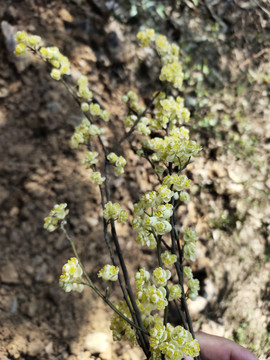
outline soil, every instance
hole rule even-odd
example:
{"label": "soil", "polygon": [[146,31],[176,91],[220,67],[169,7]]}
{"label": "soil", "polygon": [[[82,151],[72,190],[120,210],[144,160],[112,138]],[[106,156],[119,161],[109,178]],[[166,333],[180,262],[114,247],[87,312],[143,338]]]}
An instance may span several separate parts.
{"label": "soil", "polygon": [[[93,0],[85,1],[46,1],[35,0],[15,1],[0,1],[1,36],[0,71],[0,212],[1,269],[0,276],[0,359],[104,359],[144,359],[142,352],[126,343],[117,343],[112,341],[109,327],[111,312],[88,288],[80,294],[63,292],[57,284],[63,264],[72,256],[72,251],[62,232],[47,233],[43,228],[43,220],[55,203],[67,202],[69,207],[68,226],[88,273],[98,284],[97,271],[110,259],[103,242],[102,217],[99,194],[89,180],[89,172],[79,164],[84,152],[70,149],[69,141],[76,125],[80,123],[82,116],[78,108],[61,84],[51,79],[44,63],[33,56],[16,59],[12,53],[14,45],[12,38],[17,29],[41,35],[46,45],[55,45],[71,60],[73,77],[77,79],[80,73],[87,75],[96,100],[111,113],[112,121],[105,128],[111,150],[124,154],[129,161],[125,178],[114,178],[112,185],[113,200],[124,203],[129,212],[141,193],[150,190],[155,181],[149,164],[135,158],[126,141],[120,149],[118,140],[124,132],[121,120],[126,111],[120,98],[130,89],[135,90],[141,97],[142,104],[147,103],[157,86],[158,66],[151,53],[138,47],[135,35],[143,22],[158,20],[159,31],[183,45],[183,54],[191,59],[187,63],[193,74],[185,83],[184,96],[193,116],[194,136],[204,149],[185,172],[194,182],[189,208],[180,207],[178,214],[180,223],[194,227],[199,235],[198,259],[192,268],[201,285],[200,297],[189,305],[195,329],[230,338],[247,347],[262,360],[270,359],[270,302],[269,196],[270,92],[269,66],[270,60],[270,10],[267,1],[200,1],[173,2],[165,3],[165,19],[161,18],[150,8],[132,18],[127,3],[120,3],[115,12],[108,10],[109,2]],[[152,270],[155,265],[152,253],[136,244],[131,226],[118,226],[120,241],[131,275],[142,265]],[[106,350],[93,350],[89,343],[89,334],[103,333],[102,343],[107,342]],[[206,78],[198,66],[198,59],[203,59],[211,71]],[[114,289],[112,299],[117,298],[118,290]]]}

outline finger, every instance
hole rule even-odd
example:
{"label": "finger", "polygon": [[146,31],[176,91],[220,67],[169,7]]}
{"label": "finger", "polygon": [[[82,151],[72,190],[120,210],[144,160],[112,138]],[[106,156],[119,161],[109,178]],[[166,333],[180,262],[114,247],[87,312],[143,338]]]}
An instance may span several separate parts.
{"label": "finger", "polygon": [[202,332],[196,333],[196,338],[200,345],[201,352],[201,356],[202,360],[217,360],[215,359],[224,360],[258,360],[256,357],[243,347],[237,344],[230,340],[220,337],[207,334]]}

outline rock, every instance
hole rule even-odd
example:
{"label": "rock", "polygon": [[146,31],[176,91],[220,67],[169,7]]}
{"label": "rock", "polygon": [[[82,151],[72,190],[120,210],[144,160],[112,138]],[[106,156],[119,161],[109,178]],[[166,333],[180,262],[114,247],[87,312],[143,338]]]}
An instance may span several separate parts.
{"label": "rock", "polygon": [[17,335],[12,341],[12,342],[8,344],[7,349],[9,355],[16,359],[19,359],[21,353],[25,354],[26,352],[27,344],[27,340],[23,337],[19,335]]}
{"label": "rock", "polygon": [[5,87],[1,87],[0,90],[0,98],[4,98],[8,96],[9,94],[9,92],[7,88]]}
{"label": "rock", "polygon": [[43,342],[39,339],[35,339],[29,343],[28,346],[27,354],[32,357],[40,356],[44,348],[44,346]]}
{"label": "rock", "polygon": [[63,8],[59,11],[59,15],[62,20],[69,23],[72,23],[74,19],[72,15],[64,8]]}
{"label": "rock", "polygon": [[98,219],[96,219],[92,217],[88,217],[85,219],[86,221],[90,226],[94,228],[94,227],[98,225],[99,222]]}
{"label": "rock", "polygon": [[217,294],[216,289],[214,283],[208,278],[204,280],[204,289],[206,296],[206,297],[208,301],[213,299]]}
{"label": "rock", "polygon": [[53,351],[53,342],[49,342],[46,346],[45,348],[45,352],[48,354],[51,354]]}
{"label": "rock", "polygon": [[107,350],[99,355],[100,359],[105,360],[111,360],[112,358],[112,350],[111,346],[108,346]]}
{"label": "rock", "polygon": [[191,315],[196,315],[201,312],[205,308],[207,304],[207,300],[203,297],[202,296],[198,296],[195,301],[191,301],[188,306]]}
{"label": "rock", "polygon": [[6,284],[18,284],[19,282],[19,277],[16,269],[13,263],[10,262],[2,267],[0,275],[1,281]]}
{"label": "rock", "polygon": [[32,196],[40,198],[44,197],[44,196],[46,192],[46,188],[39,184],[35,182],[30,181],[26,183],[25,186],[26,189]]}
{"label": "rock", "polygon": [[0,204],[4,202],[9,196],[9,192],[2,186],[0,186]]}
{"label": "rock", "polygon": [[131,348],[124,352],[124,354],[120,357],[124,360],[140,360],[145,359],[145,357],[141,349],[139,348]]}
{"label": "rock", "polygon": [[85,343],[85,349],[90,351],[91,354],[96,354],[105,353],[109,347],[110,343],[108,334],[100,332],[95,332],[97,333],[90,333],[86,336]]}

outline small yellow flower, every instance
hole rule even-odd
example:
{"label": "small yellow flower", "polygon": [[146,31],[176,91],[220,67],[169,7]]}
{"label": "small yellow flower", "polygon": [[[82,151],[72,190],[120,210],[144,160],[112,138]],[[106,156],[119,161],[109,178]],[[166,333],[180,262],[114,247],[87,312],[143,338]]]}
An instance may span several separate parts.
{"label": "small yellow flower", "polygon": [[50,74],[50,76],[54,79],[58,81],[61,79],[61,71],[55,68],[53,68]]}
{"label": "small yellow flower", "polygon": [[24,31],[18,31],[15,36],[15,38],[16,42],[25,44],[25,45],[27,44],[27,40],[28,36],[26,32]]}
{"label": "small yellow flower", "polygon": [[58,227],[58,223],[60,220],[64,220],[69,211],[70,210],[66,209],[67,205],[66,203],[61,203],[63,204],[56,204],[52,210],[50,211],[49,216],[44,219],[44,228],[50,232],[51,232],[55,231]]}
{"label": "small yellow flower", "polygon": [[111,265],[107,264],[98,272],[98,277],[101,277],[103,280],[108,281],[117,281],[118,279],[119,268],[116,266]]}
{"label": "small yellow flower", "polygon": [[28,36],[27,41],[27,42],[30,47],[34,47],[40,44],[41,40],[41,37],[36,35],[30,35],[32,36]]}
{"label": "small yellow flower", "polygon": [[169,280],[171,276],[171,272],[168,270],[162,269],[164,268],[158,267],[160,268],[156,268],[153,272],[153,281],[156,286],[166,286],[167,282],[168,278]]}
{"label": "small yellow flower", "polygon": [[81,292],[83,291],[84,286],[85,285],[81,284],[82,280],[82,276],[83,272],[77,258],[73,257],[63,266],[62,273],[60,277],[59,284],[64,290],[66,292],[74,291]]}
{"label": "small yellow flower", "polygon": [[91,176],[92,181],[93,179],[94,184],[98,186],[102,184],[105,180],[105,177],[102,177],[100,173],[101,172],[93,172]]}
{"label": "small yellow flower", "polygon": [[14,53],[17,57],[18,56],[22,55],[26,53],[26,45],[23,43],[18,43],[15,48]]}

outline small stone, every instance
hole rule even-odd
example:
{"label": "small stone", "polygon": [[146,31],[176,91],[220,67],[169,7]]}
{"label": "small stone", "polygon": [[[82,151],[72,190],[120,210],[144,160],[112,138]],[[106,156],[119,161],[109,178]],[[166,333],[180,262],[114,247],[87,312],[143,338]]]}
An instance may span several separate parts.
{"label": "small stone", "polygon": [[206,296],[206,297],[208,301],[213,299],[217,294],[217,292],[214,283],[208,278],[204,280],[204,289]]}
{"label": "small stone", "polygon": [[96,354],[105,353],[110,345],[109,338],[108,334],[100,332],[95,332],[97,333],[90,333],[86,336],[85,343],[85,349],[90,351],[91,354]]}
{"label": "small stone", "polygon": [[189,310],[192,315],[196,315],[201,312],[205,308],[207,304],[207,300],[204,297],[198,296],[195,301],[191,301],[188,306]]}
{"label": "small stone", "polygon": [[8,284],[15,284],[19,283],[19,277],[15,267],[13,263],[9,263],[3,266],[2,267],[1,271],[0,276],[2,282]]}
{"label": "small stone", "polygon": [[70,351],[73,355],[77,355],[82,351],[82,347],[76,342],[72,342],[70,345]]}
{"label": "small stone", "polygon": [[32,357],[40,356],[44,347],[44,346],[43,342],[39,339],[36,339],[32,341],[28,344],[28,349],[27,354]]}
{"label": "small stone", "polygon": [[27,342],[25,338],[19,335],[17,335],[7,347],[7,350],[9,354],[10,355],[14,358],[16,359],[20,358],[20,354],[22,353],[25,354],[27,345]]}
{"label": "small stone", "polygon": [[120,357],[124,360],[140,360],[145,358],[145,356],[143,356],[142,350],[139,348],[131,348],[133,349],[129,349]]}
{"label": "small stone", "polygon": [[9,215],[12,217],[14,217],[18,215],[19,213],[19,208],[17,207],[12,207],[12,209],[10,211]]}
{"label": "small stone", "polygon": [[69,23],[72,23],[74,19],[73,17],[66,9],[62,8],[59,12],[59,15],[62,20]]}
{"label": "small stone", "polygon": [[97,226],[99,222],[98,219],[96,219],[92,217],[88,217],[85,219],[88,224],[92,227],[93,227]]}
{"label": "small stone", "polygon": [[48,354],[51,354],[53,351],[53,342],[49,342],[46,346],[45,348],[45,352]]}
{"label": "small stone", "polygon": [[14,344],[13,342],[11,343],[7,346],[7,350],[10,356],[11,356],[15,359],[18,359],[20,356],[20,352],[19,352],[17,347],[16,344]]}
{"label": "small stone", "polygon": [[9,196],[9,192],[2,186],[0,186],[0,204],[4,202]]}
{"label": "small stone", "polygon": [[0,98],[4,98],[8,96],[9,94],[9,92],[7,88],[3,87],[1,88],[0,89]]}

